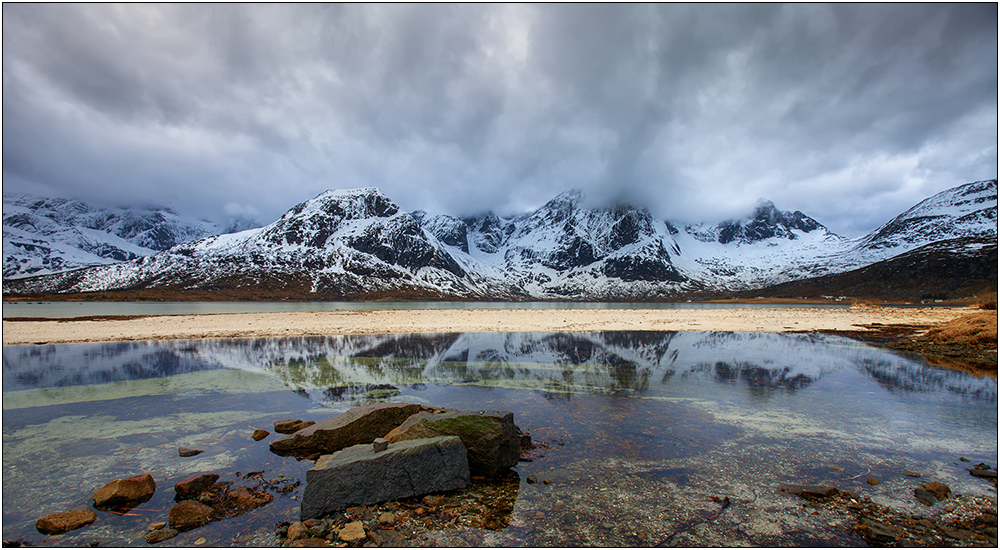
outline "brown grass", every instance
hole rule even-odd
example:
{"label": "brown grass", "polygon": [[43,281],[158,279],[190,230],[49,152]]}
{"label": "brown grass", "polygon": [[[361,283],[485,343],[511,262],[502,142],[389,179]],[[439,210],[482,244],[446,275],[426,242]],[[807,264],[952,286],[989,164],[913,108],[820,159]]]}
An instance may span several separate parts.
{"label": "brown grass", "polygon": [[974,313],[957,318],[940,327],[929,330],[922,338],[940,344],[950,344],[969,345],[979,347],[997,347],[998,332],[997,328],[998,322],[996,311],[986,311]]}

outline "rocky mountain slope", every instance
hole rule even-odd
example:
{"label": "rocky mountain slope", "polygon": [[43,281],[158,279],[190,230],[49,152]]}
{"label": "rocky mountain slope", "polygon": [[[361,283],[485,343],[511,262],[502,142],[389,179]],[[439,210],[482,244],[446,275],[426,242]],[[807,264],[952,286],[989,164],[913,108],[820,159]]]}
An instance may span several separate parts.
{"label": "rocky mountain slope", "polygon": [[3,194],[3,278],[11,278],[52,273],[96,265],[104,265],[148,256],[181,243],[207,236],[247,229],[258,224],[240,218],[225,225],[210,222],[185,219],[169,208],[112,208],[95,206],[78,200],[41,198],[29,195]]}
{"label": "rocky mountain slope", "polygon": [[45,274],[91,266],[109,264],[151,255],[181,243],[208,236],[247,229],[259,225],[251,220],[235,219],[227,224],[187,219],[168,208],[113,208],[96,206],[79,200],[42,198],[30,195],[4,194],[3,199],[3,278]]}
{"label": "rocky mountain slope", "polygon": [[116,264],[39,277],[4,281],[4,293],[140,291],[203,293],[238,299],[327,299],[650,300],[672,299],[691,293],[743,291],[848,272],[921,250],[972,255],[996,245],[997,181],[991,180],[956,187],[923,201],[870,234],[854,241],[840,237],[804,213],[783,211],[763,200],[748,217],[714,225],[678,226],[631,205],[587,208],[579,191],[565,192],[534,211],[506,219],[490,212],[465,218],[404,212],[376,188],[329,191],[290,209],[282,218],[265,227],[176,245],[154,255]]}

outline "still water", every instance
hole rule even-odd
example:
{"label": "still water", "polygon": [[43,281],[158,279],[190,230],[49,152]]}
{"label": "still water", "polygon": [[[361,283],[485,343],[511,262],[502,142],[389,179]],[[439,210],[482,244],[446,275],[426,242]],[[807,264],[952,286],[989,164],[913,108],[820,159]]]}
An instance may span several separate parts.
{"label": "still water", "polygon": [[[777,490],[783,484],[829,484],[917,514],[929,511],[912,498],[913,487],[932,480],[947,483],[955,494],[996,495],[996,488],[969,475],[959,458],[997,465],[997,381],[928,366],[925,362],[833,336],[712,332],[599,332],[591,333],[477,333],[141,342],[3,347],[3,539],[50,545],[148,546],[142,538],[150,522],[166,521],[175,482],[193,473],[213,472],[238,483],[252,473],[293,486],[312,464],[270,454],[268,444],[276,435],[256,443],[249,434],[283,419],[323,420],[358,405],[384,401],[414,402],[459,409],[513,410],[515,422],[539,444],[530,461],[516,466],[510,516],[494,529],[453,529],[423,540],[430,545],[543,546],[652,546],[719,508],[712,496],[732,499],[725,516],[685,531],[671,543],[702,546],[863,545],[845,526],[803,511],[801,500]],[[153,499],[124,516],[100,512],[96,523],[56,538],[35,532],[34,521],[47,514],[92,505],[91,494],[110,479],[151,472],[159,487]],[[275,546],[274,523],[297,520],[303,485],[244,515],[211,524],[163,542],[161,546],[190,546],[203,536],[206,546]],[[197,457],[179,458],[178,447],[203,449]],[[910,470],[922,473],[920,481],[902,474]],[[868,476],[881,480],[881,486],[866,485]],[[528,483],[528,476],[551,483]]]}
{"label": "still water", "polygon": [[706,303],[686,302],[678,303],[662,302],[652,303],[576,302],[373,302],[340,302],[325,301],[321,302],[3,302],[3,318],[29,317],[42,318],[66,318],[101,315],[179,315],[235,313],[307,312],[365,310],[456,309],[716,309],[806,307],[831,308],[846,308],[849,304],[818,304]]}

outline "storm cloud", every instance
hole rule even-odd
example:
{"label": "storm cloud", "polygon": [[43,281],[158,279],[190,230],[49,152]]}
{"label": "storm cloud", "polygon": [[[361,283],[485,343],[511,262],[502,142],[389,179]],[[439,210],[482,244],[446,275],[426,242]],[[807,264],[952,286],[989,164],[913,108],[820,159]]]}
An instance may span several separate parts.
{"label": "storm cloud", "polygon": [[759,198],[769,198],[781,209],[803,211],[845,236],[858,236],[929,195],[966,182],[997,177],[997,4],[731,5],[406,5],[205,5],[5,4],[3,8],[3,191],[74,197],[120,204],[164,204],[213,219],[246,214],[268,223],[294,204],[331,188],[378,186],[405,209],[466,214],[491,209],[505,215],[529,210],[569,188],[582,188],[593,202],[628,201],[675,221],[715,221],[748,213]]}

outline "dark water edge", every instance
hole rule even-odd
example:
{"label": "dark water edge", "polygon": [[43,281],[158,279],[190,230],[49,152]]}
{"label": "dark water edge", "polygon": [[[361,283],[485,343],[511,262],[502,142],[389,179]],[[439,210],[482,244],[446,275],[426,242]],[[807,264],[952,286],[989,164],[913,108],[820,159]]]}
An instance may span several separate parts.
{"label": "dark water edge", "polygon": [[331,302],[327,301],[301,302],[285,301],[277,302],[8,302],[3,302],[3,318],[66,318],[113,315],[176,315],[238,313],[350,311],[361,310],[475,309],[728,309],[751,308],[846,308],[849,304],[792,304],[673,302],[531,302],[419,301],[402,302],[390,301]]}
{"label": "dark water edge", "polygon": [[[531,462],[519,463],[510,519],[502,530],[463,528],[423,532],[416,542],[448,546],[653,546],[674,534],[670,544],[706,546],[856,546],[864,544],[835,512],[812,513],[799,498],[778,491],[780,484],[825,483],[916,513],[933,512],[912,499],[913,488],[934,479],[947,482],[955,493],[996,496],[996,489],[968,475],[959,457],[996,464],[996,382],[934,368],[915,360],[834,337],[737,333],[543,333],[524,335],[413,335],[4,347],[3,539],[50,545],[148,546],[142,538],[148,522],[165,521],[174,483],[193,472],[216,472],[229,481],[260,470],[267,479],[302,479],[309,464],[271,455],[266,443],[249,439],[254,428],[273,430],[273,421],[288,418],[323,420],[356,405],[386,400],[418,402],[460,409],[507,409],[540,445]],[[58,538],[35,533],[33,521],[45,514],[91,504],[90,494],[108,480],[148,471],[157,479],[158,493],[131,516],[100,514],[97,523]],[[206,546],[275,546],[274,523],[296,519],[301,488],[245,515],[206,526],[159,544],[188,547],[204,536]],[[733,504],[715,521],[698,523],[720,510],[714,498],[728,497]],[[180,446],[206,450],[195,458],[178,457]],[[923,473],[919,480],[902,474],[909,470]],[[877,477],[883,484],[868,486],[866,477]],[[551,483],[527,483],[528,475]],[[489,491],[475,486],[466,495]]]}

